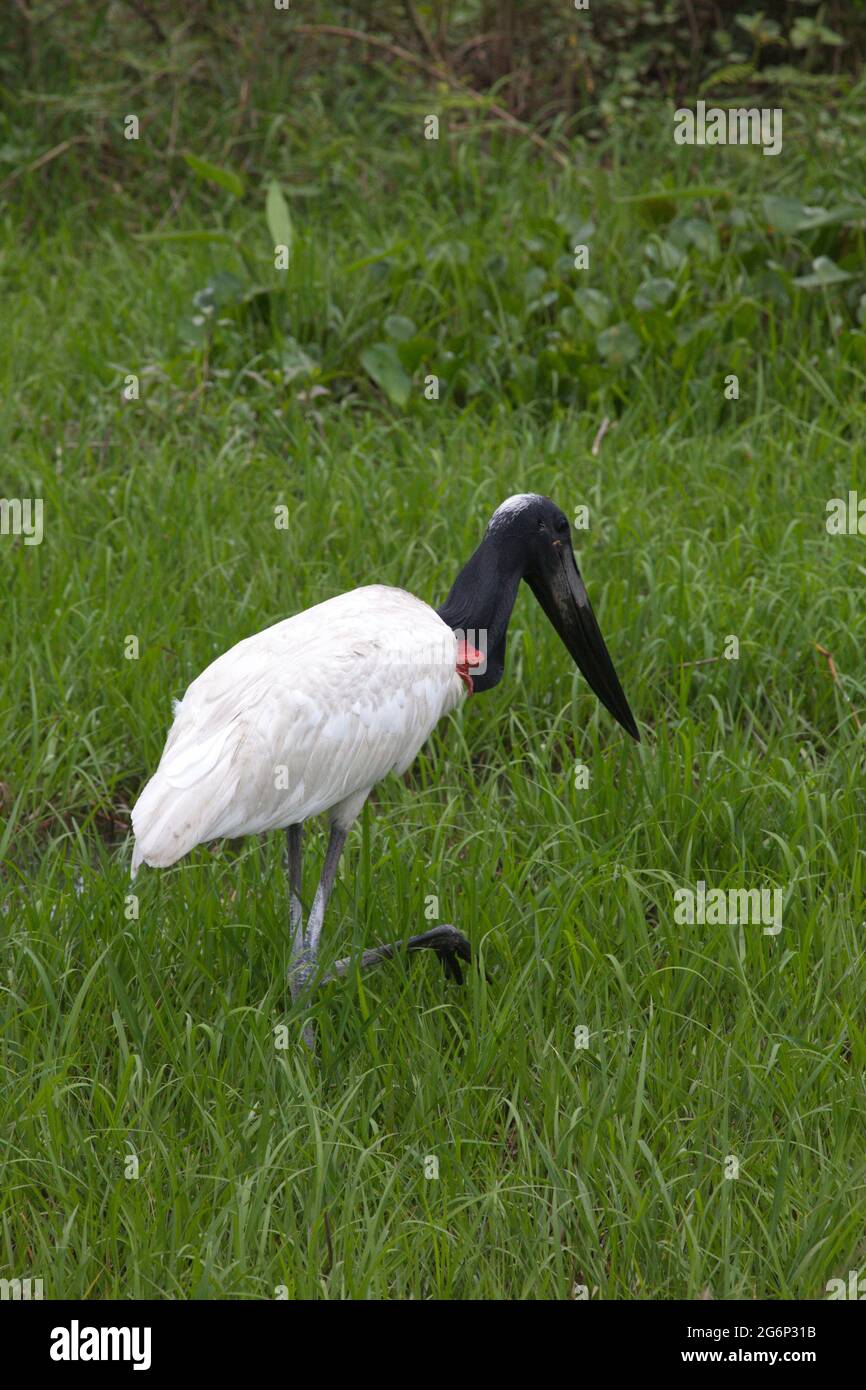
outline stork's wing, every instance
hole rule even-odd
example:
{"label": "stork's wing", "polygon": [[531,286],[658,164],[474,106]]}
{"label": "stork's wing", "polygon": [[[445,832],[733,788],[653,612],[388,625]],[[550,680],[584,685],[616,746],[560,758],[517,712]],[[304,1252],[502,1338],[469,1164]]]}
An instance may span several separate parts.
{"label": "stork's wing", "polygon": [[372,786],[390,771],[407,768],[441,716],[458,703],[464,687],[456,673],[456,639],[432,608],[401,590],[372,585],[335,598],[242,641],[219,658],[192,683],[178,706],[159,766],[131,812],[136,839],[132,873],[142,861],[161,867],[175,862],[197,844],[223,836],[241,836],[301,822]]}

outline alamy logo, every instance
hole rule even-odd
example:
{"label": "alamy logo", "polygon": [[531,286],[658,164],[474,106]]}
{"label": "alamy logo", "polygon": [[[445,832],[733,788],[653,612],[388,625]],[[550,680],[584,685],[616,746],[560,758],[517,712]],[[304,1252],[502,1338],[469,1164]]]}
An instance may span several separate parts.
{"label": "alamy logo", "polygon": [[781,108],[724,108],[712,107],[707,111],[706,101],[698,100],[695,112],[685,108],[678,108],[674,114],[674,139],[676,144],[701,145],[762,145],[764,156],[777,156],[782,148],[782,134],[783,114]]}
{"label": "alamy logo", "polygon": [[0,498],[0,535],[24,535],[24,545],[39,545],[43,538],[43,499],[19,498]]}
{"label": "alamy logo", "polygon": [[43,1300],[43,1281],[39,1278],[35,1279],[27,1278],[23,1279],[17,1278],[10,1279],[0,1278],[0,1301],[14,1300],[20,1301]]}
{"label": "alamy logo", "polygon": [[862,1280],[858,1279],[858,1272],[852,1270],[848,1272],[847,1286],[845,1280],[839,1277],[829,1279],[826,1284],[829,1300],[855,1300],[862,1301],[866,1300],[866,1279]]}
{"label": "alamy logo", "polygon": [[677,889],[674,893],[675,902],[674,919],[676,923],[689,925],[748,924],[763,925],[765,935],[777,936],[782,926],[782,889],[709,889],[704,881],[698,881],[695,890],[688,888]]}
{"label": "alamy logo", "polygon": [[151,1327],[106,1327],[80,1326],[78,1320],[73,1319],[69,1327],[55,1327],[51,1333],[50,1358],[55,1361],[124,1361],[133,1363],[133,1370],[148,1370],[151,1364]]}
{"label": "alamy logo", "polygon": [[827,519],[825,525],[829,535],[866,535],[866,498],[860,499],[856,491],[849,490],[847,500],[840,498],[832,498],[826,504]]}

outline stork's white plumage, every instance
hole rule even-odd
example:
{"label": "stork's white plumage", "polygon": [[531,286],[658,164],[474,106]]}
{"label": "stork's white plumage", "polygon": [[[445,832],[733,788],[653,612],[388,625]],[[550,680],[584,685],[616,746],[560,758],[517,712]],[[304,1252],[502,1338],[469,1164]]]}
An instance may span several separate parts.
{"label": "stork's white plumage", "polygon": [[142,862],[158,867],[170,866],[199,844],[221,837],[238,837],[298,824],[326,810],[343,829],[352,824],[373,786],[391,772],[405,772],[435,726],[468,692],[456,669],[458,638],[432,608],[406,591],[373,584],[333,598],[237,643],[196,677],[178,704],[159,767],[141,794],[131,814],[135,838],[133,875]]}
{"label": "stork's white plumage", "polygon": [[[296,999],[315,967],[324,914],[348,831],[374,785],[389,773],[406,770],[440,718],[470,693],[495,687],[504,671],[508,625],[521,579],[526,581],[595,693],[634,738],[640,737],[596,622],[574,557],[567,518],[550,500],[532,493],[509,498],[493,515],[482,542],[461,571],[439,611],[403,590],[374,584],[331,599],[236,644],[194,680],[177,706],[160,764],[133,807],[133,875],[141,864],[170,866],[200,843],[285,827],[287,834],[292,945],[291,990]],[[322,811],[330,815],[331,831],[320,881],[304,928],[301,885],[302,823]],[[440,926],[408,939],[408,948],[433,947],[459,981],[457,956],[469,959],[469,942],[451,926]],[[387,945],[363,953],[362,967],[390,957],[395,947]]]}

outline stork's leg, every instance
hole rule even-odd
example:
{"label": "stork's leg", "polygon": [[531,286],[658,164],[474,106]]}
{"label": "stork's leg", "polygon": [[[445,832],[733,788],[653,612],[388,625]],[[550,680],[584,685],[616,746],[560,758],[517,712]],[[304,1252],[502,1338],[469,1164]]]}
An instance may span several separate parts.
{"label": "stork's leg", "polygon": [[[471,962],[471,949],[468,939],[451,924],[444,924],[407,939],[405,944],[408,952],[432,948],[441,960],[445,974],[459,984],[464,982],[459,960]],[[383,944],[365,951],[358,957],[347,957],[335,962],[331,970],[322,978],[322,983],[348,975],[354,965],[362,972],[393,958],[402,947],[402,942]]]}
{"label": "stork's leg", "polygon": [[303,823],[287,827],[286,833],[287,849],[287,864],[290,894],[290,923],[293,955],[302,948],[303,911],[302,900],[302,847]]}
{"label": "stork's leg", "polygon": [[348,836],[348,830],[333,822],[331,828],[321,876],[309,917],[305,938],[305,946],[311,961],[310,970],[314,967],[326,909],[336,877],[339,861]]}
{"label": "stork's leg", "polygon": [[[342,807],[345,825],[332,821],[322,872],[305,930],[301,928],[300,905],[300,827],[290,828],[288,835],[290,879],[292,875],[293,854],[297,855],[297,879],[293,879],[293,937],[289,984],[294,1002],[301,996],[315,970],[324,917],[350,827],[368,792],[364,792]],[[471,957],[469,941],[455,928],[447,923],[412,937],[405,943],[408,950],[433,949],[438,954],[447,976],[462,984],[460,960],[469,961]],[[363,953],[359,959],[350,957],[336,962],[324,980],[347,975],[354,963],[364,970],[392,958],[403,943],[384,944]],[[315,1046],[315,1036],[310,1023],[304,1029],[304,1040],[312,1050]],[[296,924],[294,902],[296,897],[299,906]],[[292,840],[292,830],[297,830],[297,841]]]}
{"label": "stork's leg", "polygon": [[336,876],[339,860],[349,831],[332,822],[322,873],[307,923],[306,931],[297,933],[293,939],[290,984],[293,999],[297,999],[304,989],[315,967],[325,912]]}

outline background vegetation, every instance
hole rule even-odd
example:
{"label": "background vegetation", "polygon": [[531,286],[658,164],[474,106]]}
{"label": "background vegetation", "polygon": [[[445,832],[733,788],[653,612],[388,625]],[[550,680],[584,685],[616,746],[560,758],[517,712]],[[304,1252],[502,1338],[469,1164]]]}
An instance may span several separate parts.
{"label": "background vegetation", "polygon": [[[2,537],[1,875],[3,1068],[0,1274],[43,1278],[47,1296],[386,1297],[619,1297],[814,1297],[864,1263],[863,984],[863,537],[827,535],[826,502],[864,484],[864,121],[861,5],[596,5],[589,14],[547,4],[322,6],[20,3],[4,14],[0,66],[1,496],[45,498],[44,543]],[[591,697],[530,600],[519,602],[503,685],[446,722],[405,779],[380,787],[354,836],[326,929],[325,960],[423,926],[427,898],[469,934],[487,971],[452,989],[431,959],[325,989],[316,1004],[320,1060],[306,1055],[285,985],[288,917],[278,837],[199,850],[171,871],[139,878],[139,919],[128,918],[128,809],[161,750],[171,701],[216,653],[266,624],[359,582],[393,582],[438,602],[502,498],[524,489],[591,512],[578,557],[645,741],[632,748]],[[675,146],[672,110],[698,99],[784,107],[784,152]],[[784,931],[674,924],[673,890],[702,878],[716,887],[782,886]],[[274,269],[274,243],[291,245],[289,270]],[[721,658],[727,634],[739,635],[740,660]],[[423,139],[428,114],[440,116],[439,141]],[[277,504],[289,504],[289,531],[274,529]],[[323,846],[311,838],[308,882]]]}

